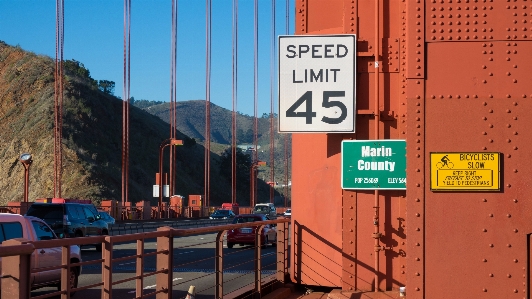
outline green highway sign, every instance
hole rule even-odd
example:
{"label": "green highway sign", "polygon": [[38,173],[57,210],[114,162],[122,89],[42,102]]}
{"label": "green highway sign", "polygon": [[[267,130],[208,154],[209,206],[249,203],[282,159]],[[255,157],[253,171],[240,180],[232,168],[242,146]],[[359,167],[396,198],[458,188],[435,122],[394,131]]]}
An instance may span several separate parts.
{"label": "green highway sign", "polygon": [[341,148],[341,164],[342,174],[341,181],[342,189],[361,189],[378,190],[382,189],[397,190],[406,190],[406,140],[343,140]]}

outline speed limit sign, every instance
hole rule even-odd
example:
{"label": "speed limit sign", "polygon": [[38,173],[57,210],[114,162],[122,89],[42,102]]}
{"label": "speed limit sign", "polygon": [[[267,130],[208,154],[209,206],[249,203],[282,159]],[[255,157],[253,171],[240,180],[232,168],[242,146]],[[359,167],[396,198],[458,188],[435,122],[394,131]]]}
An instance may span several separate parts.
{"label": "speed limit sign", "polygon": [[299,36],[279,36],[279,132],[355,132],[356,83],[356,35],[325,35],[319,36],[301,35]]}

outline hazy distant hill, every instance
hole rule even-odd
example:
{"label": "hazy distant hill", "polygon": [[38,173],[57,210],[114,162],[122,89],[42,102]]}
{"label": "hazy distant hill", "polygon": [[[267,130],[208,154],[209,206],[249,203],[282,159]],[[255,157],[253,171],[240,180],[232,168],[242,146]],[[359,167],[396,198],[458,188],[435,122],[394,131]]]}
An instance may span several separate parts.
{"label": "hazy distant hill", "polygon": [[[21,201],[23,197],[24,169],[18,159],[21,153],[28,152],[33,155],[33,163],[30,169],[29,201],[42,197],[53,197],[53,173],[54,165],[53,144],[54,63],[51,58],[24,51],[18,47],[12,47],[0,41],[0,160],[0,205],[4,205],[9,201]],[[93,79],[80,61],[65,61],[65,71],[63,145],[63,165],[62,196],[68,198],[88,198],[96,202],[106,199],[121,200],[122,101],[116,97],[99,89],[97,80]],[[156,201],[152,196],[152,186],[155,182],[155,174],[158,170],[159,146],[169,135],[169,125],[159,118],[136,107],[130,107],[129,192],[131,201],[147,200]],[[177,173],[176,190],[179,195],[202,194],[204,189],[204,147],[180,132],[178,137],[186,141],[185,145],[177,148]],[[212,153],[211,202],[216,205],[230,200],[230,179],[221,175],[218,168],[220,157]],[[239,182],[237,200],[242,205],[249,203],[249,186]],[[269,192],[263,181],[259,190],[262,197]],[[169,157],[166,150],[166,162]]]}
{"label": "hazy distant hill", "polygon": [[[189,101],[181,101],[176,103],[177,129],[190,137],[195,138],[198,142],[203,143],[205,139],[205,100],[191,100]],[[230,146],[232,138],[231,128],[232,120],[232,111],[221,107],[211,103],[211,141],[225,146],[213,148],[212,150],[219,153],[216,148],[224,149]],[[269,115],[264,115],[258,118],[258,130],[259,160],[267,162],[268,167],[261,167],[259,177],[269,181],[270,177],[270,120]],[[285,134],[281,134],[277,133],[277,118],[275,115],[274,120],[274,130],[275,154],[274,159],[275,177],[279,184],[284,183],[285,179],[285,163],[284,142]],[[237,144],[253,144],[253,117],[237,113]],[[133,101],[133,105],[137,105],[146,111],[159,117],[166,122],[169,122],[169,110],[170,106],[168,102],[152,102],[144,100],[140,101]],[[291,171],[291,135],[287,134],[287,153],[289,169],[289,180]]]}

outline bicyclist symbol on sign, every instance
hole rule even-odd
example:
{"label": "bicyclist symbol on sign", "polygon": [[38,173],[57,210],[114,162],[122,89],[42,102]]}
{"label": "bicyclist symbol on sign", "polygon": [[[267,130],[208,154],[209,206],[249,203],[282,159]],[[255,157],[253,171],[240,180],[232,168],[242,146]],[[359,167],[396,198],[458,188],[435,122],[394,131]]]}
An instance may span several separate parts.
{"label": "bicyclist symbol on sign", "polygon": [[451,169],[455,166],[454,165],[450,160],[448,157],[448,155],[446,155],[441,158],[441,162],[438,162],[436,165],[438,169],[440,169],[446,167],[449,169]]}

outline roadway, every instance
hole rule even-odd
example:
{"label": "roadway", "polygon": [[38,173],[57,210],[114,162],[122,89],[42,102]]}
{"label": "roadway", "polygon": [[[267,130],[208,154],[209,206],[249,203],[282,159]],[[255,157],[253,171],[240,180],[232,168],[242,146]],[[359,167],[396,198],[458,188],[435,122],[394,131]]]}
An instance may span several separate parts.
{"label": "roadway", "polygon": [[[213,298],[215,291],[215,282],[214,261],[216,233],[174,238],[173,289],[172,298],[185,298],[190,285],[195,285],[197,298],[206,297]],[[253,284],[254,278],[254,246],[241,246],[237,245],[231,249],[227,248],[224,240],[224,285],[224,294],[236,291],[244,286]],[[275,279],[276,261],[276,248],[271,245],[262,248],[261,254],[262,258],[263,279]],[[84,265],[79,281],[78,286],[84,286],[98,283],[102,281],[101,264]],[[113,263],[113,282],[135,276],[136,266],[135,260],[133,259]],[[133,280],[117,285],[113,285],[113,297],[126,299],[135,298],[135,281]],[[114,244],[113,258],[119,258],[136,254],[136,242]],[[92,299],[101,297],[101,287],[97,287],[79,291],[75,294],[75,298],[82,299]],[[97,260],[101,258],[101,254],[92,247],[82,247],[81,253],[83,261]],[[143,294],[148,294],[155,291],[155,276],[145,277],[143,284]],[[145,257],[144,266],[145,274],[156,270],[156,256]],[[156,239],[147,239],[145,243],[145,253],[154,252],[156,248]],[[32,292],[32,297],[51,292],[54,288],[42,288]]]}

